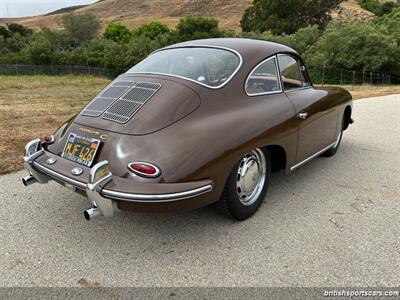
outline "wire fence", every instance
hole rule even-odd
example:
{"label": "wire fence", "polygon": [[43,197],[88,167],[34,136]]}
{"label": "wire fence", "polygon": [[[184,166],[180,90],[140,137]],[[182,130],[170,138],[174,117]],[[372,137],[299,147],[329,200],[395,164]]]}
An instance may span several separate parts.
{"label": "wire fence", "polygon": [[97,76],[111,78],[115,77],[115,73],[109,69],[88,66],[68,65],[24,65],[16,64],[14,65],[0,65],[0,75],[67,75],[71,74],[76,75],[82,75]]}
{"label": "wire fence", "polygon": [[[325,66],[313,67],[308,68],[308,72],[314,84],[322,85],[326,84],[339,85],[361,85],[365,84],[374,85],[383,85],[400,84],[400,75],[396,75],[382,72],[371,72],[364,70],[355,70],[339,69],[323,65]],[[13,65],[0,65],[0,75],[69,75],[67,74],[98,76],[105,77],[111,79],[115,78],[118,74],[114,70],[89,66],[69,65],[24,65],[17,64]]]}
{"label": "wire fence", "polygon": [[375,72],[363,70],[355,70],[339,69],[331,67],[325,65],[320,67],[314,67],[308,68],[309,74],[313,83],[322,85],[326,84],[345,85],[366,85],[364,84],[373,85],[383,85],[400,84],[400,76],[388,73],[380,72]]}

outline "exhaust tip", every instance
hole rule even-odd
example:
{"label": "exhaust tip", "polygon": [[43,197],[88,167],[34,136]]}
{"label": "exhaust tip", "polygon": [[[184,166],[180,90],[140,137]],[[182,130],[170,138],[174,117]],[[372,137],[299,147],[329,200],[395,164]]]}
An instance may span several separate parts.
{"label": "exhaust tip", "polygon": [[86,210],[85,210],[83,214],[84,214],[84,218],[88,221],[89,221],[95,217],[100,215],[101,214],[97,207],[93,206],[94,207],[89,208]]}
{"label": "exhaust tip", "polygon": [[31,175],[27,176],[22,178],[22,183],[25,185],[23,186],[28,186],[32,184],[37,182],[37,180]]}

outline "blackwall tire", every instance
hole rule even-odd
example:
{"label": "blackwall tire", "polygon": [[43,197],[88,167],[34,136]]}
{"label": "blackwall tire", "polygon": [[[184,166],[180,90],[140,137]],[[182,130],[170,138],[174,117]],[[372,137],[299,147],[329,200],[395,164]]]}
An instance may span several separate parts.
{"label": "blackwall tire", "polygon": [[271,173],[271,167],[270,154],[268,150],[264,150],[264,151],[258,148],[251,151],[239,160],[231,172],[225,186],[223,194],[217,205],[218,210],[224,215],[230,218],[238,220],[244,220],[252,216],[260,207],[265,197],[269,184]]}

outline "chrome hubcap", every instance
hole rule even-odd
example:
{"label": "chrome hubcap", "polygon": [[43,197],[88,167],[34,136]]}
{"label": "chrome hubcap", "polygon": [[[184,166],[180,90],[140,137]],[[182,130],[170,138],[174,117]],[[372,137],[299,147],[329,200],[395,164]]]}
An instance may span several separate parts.
{"label": "chrome hubcap", "polygon": [[256,149],[244,156],[240,162],[237,177],[237,194],[240,201],[243,205],[248,206],[253,204],[258,198],[261,193],[265,183],[266,171],[266,162],[265,157],[263,153],[260,149]]}

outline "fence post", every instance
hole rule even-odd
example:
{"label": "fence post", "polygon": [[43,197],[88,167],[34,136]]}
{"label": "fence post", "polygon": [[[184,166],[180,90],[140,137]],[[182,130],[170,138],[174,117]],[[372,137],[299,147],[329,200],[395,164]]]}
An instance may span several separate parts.
{"label": "fence post", "polygon": [[372,79],[372,72],[370,72],[370,84],[372,85],[373,84]]}
{"label": "fence post", "polygon": [[323,69],[321,83],[323,87],[324,84],[325,70],[326,66],[324,63]]}
{"label": "fence post", "polygon": [[340,87],[342,85],[343,77],[343,69],[341,69],[340,82]]}
{"label": "fence post", "polygon": [[53,65],[51,65],[51,74],[54,75]]}
{"label": "fence post", "polygon": [[88,70],[90,76],[91,74],[91,67],[89,65]]}
{"label": "fence post", "polygon": [[69,65],[70,69],[69,67],[70,74],[72,74],[72,68],[71,64]]}
{"label": "fence post", "polygon": [[355,71],[353,71],[353,76],[352,85],[354,91],[355,85]]}
{"label": "fence post", "polygon": [[17,74],[18,76],[18,65],[15,65],[16,76]]}
{"label": "fence post", "polygon": [[363,85],[365,85],[365,70],[363,70]]}

